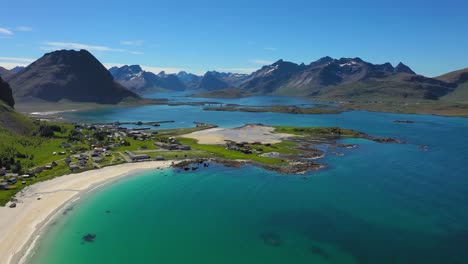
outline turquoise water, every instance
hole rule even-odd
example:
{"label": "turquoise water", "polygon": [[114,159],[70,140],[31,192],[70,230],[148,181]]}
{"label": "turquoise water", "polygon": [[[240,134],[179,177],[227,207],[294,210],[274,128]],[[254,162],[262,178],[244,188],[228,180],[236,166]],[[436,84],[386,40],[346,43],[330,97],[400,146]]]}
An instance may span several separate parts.
{"label": "turquoise water", "polygon": [[[44,235],[29,263],[232,263],[468,263],[468,119],[422,115],[401,115],[356,111],[333,115],[300,115],[214,112],[205,112],[197,107],[150,107],[109,109],[73,114],[77,120],[138,120],[174,117],[178,122],[173,126],[192,126],[191,121],[204,121],[226,126],[234,126],[250,123],[301,125],[334,125],[357,129],[373,135],[395,137],[405,140],[408,144],[379,144],[371,141],[352,139],[345,142],[358,144],[358,148],[339,150],[344,156],[329,155],[322,161],[328,168],[305,176],[281,175],[250,166],[237,169],[215,165],[192,172],[154,171],[123,179],[83,198],[65,215],[60,215]],[[415,124],[393,124],[394,119],[415,119]],[[83,242],[82,237],[88,233],[97,235],[93,242]],[[421,151],[417,145],[429,145],[429,152]]]}

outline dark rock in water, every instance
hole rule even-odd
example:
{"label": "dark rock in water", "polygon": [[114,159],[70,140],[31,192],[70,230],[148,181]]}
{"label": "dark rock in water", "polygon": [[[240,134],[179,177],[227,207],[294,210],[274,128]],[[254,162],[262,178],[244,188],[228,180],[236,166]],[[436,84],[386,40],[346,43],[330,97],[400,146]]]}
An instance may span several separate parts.
{"label": "dark rock in water", "polygon": [[389,143],[398,144],[402,144],[405,142],[398,140],[400,139],[388,138],[373,138],[372,140],[378,143]]}
{"label": "dark rock in water", "polygon": [[187,171],[191,169],[189,167],[185,167],[184,170]]}
{"label": "dark rock in water", "polygon": [[105,213],[110,214],[112,212],[110,210],[106,210]]}
{"label": "dark rock in water", "polygon": [[428,151],[429,147],[430,146],[424,145],[419,145],[418,148],[423,151]]}
{"label": "dark rock in water", "polygon": [[198,167],[192,167],[192,169],[193,171],[198,169]]}
{"label": "dark rock in water", "polygon": [[276,247],[281,246],[283,243],[280,237],[277,233],[271,232],[264,232],[260,234],[260,238],[264,241],[265,244]]}
{"label": "dark rock in water", "polygon": [[82,240],[85,242],[94,242],[94,240],[96,237],[96,235],[94,234],[87,234],[81,238],[83,239]]}
{"label": "dark rock in water", "polygon": [[329,259],[330,257],[330,256],[327,252],[320,248],[315,246],[314,246],[310,248],[310,252],[314,254],[315,255],[317,255],[325,259]]}
{"label": "dark rock in water", "polygon": [[405,123],[410,124],[411,123],[415,123],[415,121],[409,120],[394,120],[395,123]]}
{"label": "dark rock in water", "polygon": [[66,215],[71,211],[74,209],[72,205],[71,207],[66,208],[63,212],[63,213],[61,214]]}

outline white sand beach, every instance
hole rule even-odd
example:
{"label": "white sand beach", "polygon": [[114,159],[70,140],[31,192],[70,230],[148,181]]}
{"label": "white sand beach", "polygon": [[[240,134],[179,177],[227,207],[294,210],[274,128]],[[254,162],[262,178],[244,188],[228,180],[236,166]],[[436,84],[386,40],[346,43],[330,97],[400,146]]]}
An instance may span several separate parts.
{"label": "white sand beach", "polygon": [[54,214],[66,204],[76,198],[81,194],[103,185],[103,184],[117,179],[124,176],[129,176],[141,171],[169,167],[173,161],[150,161],[152,162],[131,163],[123,164],[90,171],[62,176],[48,181],[38,183],[30,186],[15,196],[19,200],[16,208],[0,207],[0,264],[5,264],[18,263],[26,252],[32,242],[39,235],[39,231],[50,219]]}
{"label": "white sand beach", "polygon": [[181,136],[198,140],[198,144],[224,144],[228,141],[243,142],[253,143],[254,142],[268,143],[272,144],[281,142],[281,139],[294,136],[294,135],[282,133],[274,133],[274,127],[262,125],[254,124],[249,124],[244,126],[236,128],[217,128],[209,129],[198,131]]}

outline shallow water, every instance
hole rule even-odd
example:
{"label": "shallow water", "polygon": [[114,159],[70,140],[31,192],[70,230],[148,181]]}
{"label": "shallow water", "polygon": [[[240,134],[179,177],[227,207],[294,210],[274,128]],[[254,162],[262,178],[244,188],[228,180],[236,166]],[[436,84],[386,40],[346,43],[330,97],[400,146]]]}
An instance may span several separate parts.
{"label": "shallow water", "polygon": [[[250,166],[237,169],[214,165],[194,172],[156,171],[120,180],[83,199],[48,229],[29,263],[288,263],[467,263],[468,254],[468,119],[422,115],[402,115],[356,111],[333,115],[297,115],[262,113],[204,112],[198,107],[180,107],[151,106],[147,107],[108,109],[82,113],[73,113],[74,118],[82,120],[134,120],[175,119],[178,123],[162,125],[161,128],[191,126],[193,121],[203,121],[231,127],[251,123],[314,126],[339,126],[356,129],[376,136],[397,137],[409,144],[382,144],[360,139],[351,139],[344,142],[359,144],[356,149],[338,149],[344,156],[328,155],[322,162],[328,165],[327,169],[304,176],[285,176]],[[93,242],[83,242],[82,237],[88,233],[97,235]],[[413,124],[393,123],[394,119],[410,119],[417,122]],[[423,152],[417,145],[429,145],[429,151]]]}

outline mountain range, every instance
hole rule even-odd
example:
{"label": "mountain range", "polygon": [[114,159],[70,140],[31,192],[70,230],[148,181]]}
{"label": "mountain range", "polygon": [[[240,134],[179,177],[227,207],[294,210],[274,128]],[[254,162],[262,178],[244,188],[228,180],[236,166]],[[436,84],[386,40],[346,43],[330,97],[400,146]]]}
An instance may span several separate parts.
{"label": "mountain range", "polygon": [[109,104],[115,104],[130,99],[140,99],[138,95],[115,82],[111,74],[92,54],[85,50],[76,51],[72,50],[60,50],[46,54],[42,57],[17,73],[16,73],[5,78],[12,88],[14,97],[21,100],[32,98],[55,102],[62,100],[66,100],[78,102],[87,102]]}
{"label": "mountain range", "polygon": [[348,58],[334,59],[327,56],[307,65],[303,64],[297,64],[280,60],[271,65],[265,66],[255,72],[237,87],[240,93],[251,95],[282,95],[315,97],[331,99],[361,99],[370,100],[382,98],[391,99],[399,98],[430,99],[436,99],[453,91],[456,85],[441,80],[429,78],[416,74],[407,66],[400,62],[395,68],[390,63],[380,64],[373,64],[366,62],[359,58]]}
{"label": "mountain range", "polygon": [[115,80],[130,90],[141,94],[153,92],[166,91],[181,91],[186,89],[186,85],[174,74],[167,74],[164,72],[160,72],[159,74],[155,74],[151,72],[145,71],[138,65],[127,65],[120,67],[113,67],[109,69],[110,73],[111,73]]}
{"label": "mountain range", "polygon": [[[416,74],[410,67],[400,62],[396,67],[389,63],[379,64],[373,64],[358,58],[348,58],[334,59],[330,57],[324,57],[307,65],[280,60],[270,65],[264,66],[251,74],[224,73],[215,71],[209,71],[200,76],[182,71],[175,75],[185,87],[183,89],[179,84],[174,87],[167,83],[165,90],[191,90],[205,97],[237,97],[255,95],[302,96],[329,100],[395,100],[418,99],[435,100],[441,98],[451,99],[450,94],[458,94],[466,77],[462,74],[460,80],[446,77],[430,78]],[[123,77],[114,73],[114,77],[118,80],[130,80],[143,71],[137,66],[131,66],[139,69],[134,73],[129,72]],[[121,81],[123,85],[131,89],[131,85]],[[467,94],[463,100],[468,99],[468,92],[464,92],[463,95]],[[142,90],[135,90],[140,93],[144,93],[144,85]],[[456,75],[456,72],[448,76]]]}
{"label": "mountain range", "polygon": [[394,66],[389,63],[373,64],[358,58],[346,58],[336,59],[325,57],[306,65],[280,60],[270,65],[265,66],[250,74],[241,74],[210,71],[201,76],[183,71],[176,74],[167,74],[163,71],[158,74],[143,70],[139,65],[113,67],[108,70],[88,51],[61,50],[48,53],[25,68],[18,67],[11,70],[0,68],[0,75],[10,84],[15,98],[20,101],[26,98],[36,98],[49,101],[69,100],[79,102],[109,103],[114,104],[130,98],[138,100],[140,94],[162,91],[191,91],[205,97],[239,97],[253,95],[299,96],[334,101],[346,100],[365,101],[378,101],[416,99],[436,100],[441,99],[451,101],[466,102],[468,98],[468,68],[450,73],[434,78],[429,78],[417,74],[409,67],[402,63]]}
{"label": "mountain range", "polygon": [[109,69],[115,80],[127,88],[137,93],[142,94],[163,91],[179,91],[188,90],[211,91],[220,90],[237,86],[247,79],[250,76],[246,74],[226,73],[214,71],[209,71],[202,76],[200,76],[182,71],[177,74],[166,74],[164,71],[157,74],[143,70],[139,65],[125,65],[121,67],[113,67]]}

